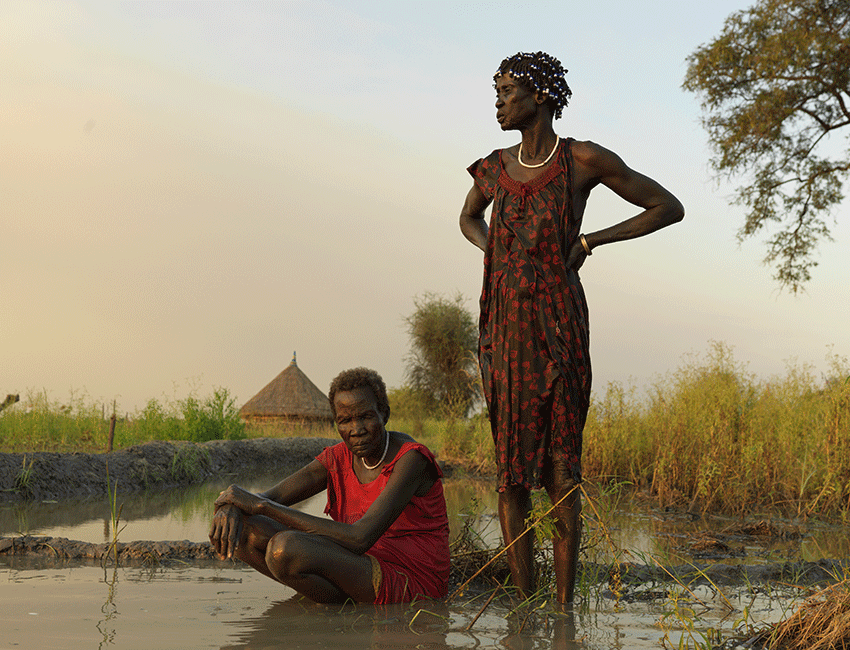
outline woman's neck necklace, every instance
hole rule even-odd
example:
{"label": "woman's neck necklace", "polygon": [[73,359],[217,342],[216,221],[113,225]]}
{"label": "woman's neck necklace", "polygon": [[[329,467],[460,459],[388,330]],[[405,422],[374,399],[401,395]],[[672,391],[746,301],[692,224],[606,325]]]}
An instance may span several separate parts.
{"label": "woman's neck necklace", "polygon": [[386,440],[384,448],[383,453],[379,461],[375,464],[371,466],[366,463],[365,458],[360,457],[364,467],[368,470],[373,470],[382,464],[386,457],[388,450],[389,444],[389,440],[390,436],[388,431],[386,431]]}
{"label": "woman's neck necklace", "polygon": [[546,159],[542,162],[538,164],[527,164],[522,161],[522,141],[520,144],[518,152],[517,159],[520,165],[526,168],[532,169],[537,168],[543,167],[551,160],[557,149],[559,144],[560,139],[556,137],[555,144],[551,152]]}

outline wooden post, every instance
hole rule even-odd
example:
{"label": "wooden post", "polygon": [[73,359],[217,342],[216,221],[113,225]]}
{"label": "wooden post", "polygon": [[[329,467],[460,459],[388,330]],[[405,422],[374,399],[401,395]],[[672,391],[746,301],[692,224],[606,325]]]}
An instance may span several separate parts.
{"label": "wooden post", "polygon": [[113,451],[114,436],[116,423],[116,413],[112,413],[110,420],[110,427],[108,441],[108,447],[107,452]]}

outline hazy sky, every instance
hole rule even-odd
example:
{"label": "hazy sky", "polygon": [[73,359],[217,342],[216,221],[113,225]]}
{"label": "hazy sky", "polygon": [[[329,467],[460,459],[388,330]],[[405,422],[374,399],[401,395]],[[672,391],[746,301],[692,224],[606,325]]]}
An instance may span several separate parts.
{"label": "hazy sky", "polygon": [[[616,380],[642,385],[680,365],[683,354],[705,352],[711,339],[726,342],[750,371],[764,378],[783,373],[789,358],[824,371],[828,352],[850,356],[850,206],[837,211],[836,243],[824,243],[807,295],[781,294],[764,265],[762,240],[736,245],[742,210],[726,204],[734,186],[712,180],[697,98],[681,90],[686,55],[718,33],[726,16],[750,2],[606,1],[591,3],[404,2],[154,3],[19,3],[0,0],[0,342],[0,393],[45,390],[55,401],[82,394],[132,411],[150,399],[228,387],[240,406],[282,370],[297,350],[299,366],[323,391],[338,370],[361,364],[377,368],[390,386],[402,385],[408,341],[403,319],[422,293],[462,294],[476,314],[483,255],[461,236],[456,219],[472,180],[464,169],[474,160],[518,141],[518,133],[502,133],[494,119],[492,75],[501,59],[518,51],[546,50],[564,62],[574,97],[555,127],[560,135],[597,141],[670,189],[686,206],[686,220],[649,238],[598,248],[581,271],[590,306],[595,391]],[[583,230],[594,231],[635,214],[637,210],[601,187],[591,197]]]}

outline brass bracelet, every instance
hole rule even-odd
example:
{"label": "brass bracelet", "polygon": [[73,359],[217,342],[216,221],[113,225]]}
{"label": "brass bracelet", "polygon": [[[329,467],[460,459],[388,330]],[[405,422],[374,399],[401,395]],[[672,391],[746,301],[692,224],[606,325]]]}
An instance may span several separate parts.
{"label": "brass bracelet", "polygon": [[580,234],[579,237],[581,243],[587,255],[588,256],[592,255],[592,252],[587,242],[584,234]]}

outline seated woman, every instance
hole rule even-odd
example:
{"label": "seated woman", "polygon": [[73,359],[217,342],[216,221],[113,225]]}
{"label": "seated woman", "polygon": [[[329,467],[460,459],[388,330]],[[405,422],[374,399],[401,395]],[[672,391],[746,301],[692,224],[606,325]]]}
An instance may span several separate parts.
{"label": "seated woman", "polygon": [[[316,459],[264,493],[252,494],[233,484],[215,500],[215,512],[209,536],[214,548],[221,558],[239,558],[260,572],[321,603],[353,601],[383,604],[446,596],[449,571],[448,524],[440,470],[431,451],[405,434],[384,429],[391,413],[383,380],[373,369],[357,368],[340,373],[332,382],[328,396],[342,442],[323,451]],[[288,507],[327,489],[327,512],[333,520],[310,515]]]}

